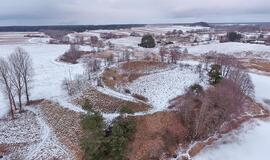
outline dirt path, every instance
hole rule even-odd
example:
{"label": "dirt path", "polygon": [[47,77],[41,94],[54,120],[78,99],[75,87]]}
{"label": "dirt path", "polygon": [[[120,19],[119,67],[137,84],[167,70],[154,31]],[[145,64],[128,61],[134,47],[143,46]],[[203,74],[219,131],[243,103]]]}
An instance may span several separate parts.
{"label": "dirt path", "polygon": [[37,109],[31,108],[30,107],[26,110],[33,112],[36,116],[38,124],[41,128],[41,141],[36,144],[31,146],[29,151],[28,152],[26,157],[24,158],[27,160],[35,159],[50,158],[64,159],[69,160],[73,159],[68,151],[59,143],[57,139],[54,135],[51,129],[48,125],[43,118],[41,114]]}

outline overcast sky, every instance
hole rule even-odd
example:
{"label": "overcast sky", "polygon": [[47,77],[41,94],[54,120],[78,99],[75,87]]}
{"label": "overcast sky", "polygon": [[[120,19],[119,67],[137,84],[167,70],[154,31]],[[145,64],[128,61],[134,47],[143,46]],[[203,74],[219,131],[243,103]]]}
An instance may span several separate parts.
{"label": "overcast sky", "polygon": [[215,22],[270,22],[270,0],[0,0],[0,25],[39,25],[76,24],[115,24],[138,23],[179,23],[200,21]]}

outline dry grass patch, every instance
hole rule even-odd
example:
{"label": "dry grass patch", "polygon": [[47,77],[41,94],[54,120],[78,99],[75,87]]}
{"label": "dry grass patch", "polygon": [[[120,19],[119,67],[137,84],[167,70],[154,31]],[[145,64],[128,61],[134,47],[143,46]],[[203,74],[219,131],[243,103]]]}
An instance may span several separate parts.
{"label": "dry grass patch", "polygon": [[268,61],[253,59],[252,59],[248,62],[244,62],[244,65],[248,67],[249,68],[258,70],[266,72],[270,72],[270,62]]}
{"label": "dry grass patch", "polygon": [[118,111],[120,111],[121,108],[125,107],[133,111],[134,112],[146,111],[150,108],[148,104],[140,102],[133,102],[127,101],[104,94],[100,92],[93,88],[89,89],[83,94],[83,96],[75,100],[75,104],[76,103],[82,106],[83,106],[86,100],[87,100],[89,104],[89,108],[85,108],[83,109],[92,110],[90,109],[98,110],[103,112],[112,113]]}
{"label": "dry grass patch", "polygon": [[45,116],[46,119],[50,126],[54,131],[54,132],[61,143],[65,145],[72,153],[73,156],[78,160],[82,159],[82,152],[80,146],[80,140],[82,136],[82,130],[80,125],[81,117],[82,117],[81,113],[80,113],[66,109],[56,104],[49,101],[43,101],[41,104],[41,108],[42,112]]}
{"label": "dry grass patch", "polygon": [[117,87],[117,86],[126,84],[131,82],[137,79],[142,76],[149,74],[152,72],[157,71],[161,69],[166,69],[164,68],[168,67],[168,64],[160,62],[146,61],[133,61],[131,62],[127,62],[120,65],[119,67],[115,68],[110,68],[105,70],[102,76],[102,79],[106,86],[113,88]]}
{"label": "dry grass patch", "polygon": [[155,159],[159,159],[162,157],[170,157],[175,154],[175,152],[178,148],[180,143],[184,143],[187,135],[187,131],[183,125],[182,126],[181,119],[179,113],[175,112],[160,112],[152,115],[140,116],[135,118],[137,126],[136,127],[136,132],[134,135],[134,139],[129,146],[129,159],[132,160],[143,159],[141,160]]}

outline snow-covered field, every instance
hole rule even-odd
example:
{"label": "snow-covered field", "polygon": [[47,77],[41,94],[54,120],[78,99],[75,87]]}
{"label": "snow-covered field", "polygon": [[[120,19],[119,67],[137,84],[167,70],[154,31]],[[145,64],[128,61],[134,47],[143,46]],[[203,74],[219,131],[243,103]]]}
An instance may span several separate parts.
{"label": "snow-covered field", "polygon": [[193,30],[206,29],[210,29],[206,27],[194,26],[194,27],[179,25],[166,25],[160,26],[154,25],[150,25],[145,27],[139,27],[133,28],[130,30],[140,33],[145,33],[156,34],[156,35],[160,34],[164,34],[168,32],[169,31],[178,30],[182,30],[184,32]]}
{"label": "snow-covered field", "polygon": [[149,75],[141,77],[130,84],[129,88],[133,94],[134,93],[147,97],[149,101],[153,106],[153,111],[161,111],[167,108],[169,104],[169,100],[170,100],[184,93],[185,89],[195,83],[199,83],[199,75],[195,73],[192,69],[186,68],[177,67],[176,69]]}
{"label": "snow-covered field", "polygon": [[[30,55],[32,57],[35,71],[34,82],[32,88],[31,95],[31,99],[40,99],[44,98],[66,104],[67,97],[65,93],[61,87],[62,80],[66,77],[71,77],[77,74],[83,74],[83,69],[81,64],[72,65],[54,61],[70,47],[67,45],[55,45],[39,43],[31,43],[26,44],[6,45],[0,45],[0,57],[6,57],[13,52],[16,47],[23,47]],[[8,110],[6,98],[0,93],[0,117],[2,117],[6,114]],[[77,111],[80,111],[80,109],[72,105],[62,105]]]}
{"label": "snow-covered field", "polygon": [[127,47],[132,47],[137,48],[141,41],[141,37],[127,37],[123,38],[115,39],[107,40],[114,44],[120,46],[118,45],[122,46]]}
{"label": "snow-covered field", "polygon": [[[208,147],[202,152],[193,159],[196,160],[244,160],[265,159],[263,160],[269,159],[269,153],[270,141],[269,137],[270,133],[270,121],[268,120],[265,121],[257,120],[255,122],[249,123],[245,123],[241,129],[228,134],[213,145]],[[270,88],[270,77],[261,75],[254,74],[250,74],[253,82],[255,86],[255,94],[256,100],[261,101],[265,99],[270,99],[270,94],[269,90]]]}
{"label": "snow-covered field", "polygon": [[216,144],[211,146],[207,148],[202,152],[193,159],[195,160],[257,160],[262,159],[260,160],[265,160],[269,159],[269,153],[270,139],[268,138],[270,134],[270,121],[265,122],[260,120],[254,122],[246,124],[242,129],[231,133],[227,135],[223,138],[219,140]]}
{"label": "snow-covered field", "polygon": [[[243,56],[247,56],[245,55],[237,55],[238,54],[241,52],[247,52],[249,51],[254,53],[252,54],[261,54],[262,58],[270,58],[269,51],[270,53],[270,46],[263,45],[257,44],[242,43],[234,42],[220,43],[214,42],[216,43],[211,43],[206,45],[190,46],[187,47],[188,51],[192,54],[199,55],[207,53],[211,51],[216,51],[217,53],[232,54],[237,54],[235,55],[240,57]],[[268,52],[267,54],[265,53]]]}
{"label": "snow-covered field", "polygon": [[[270,77],[268,76],[260,75],[251,73],[250,75],[255,86],[255,92],[256,100],[260,102],[262,102],[266,100],[270,100]],[[270,106],[269,105],[269,109],[270,109]]]}

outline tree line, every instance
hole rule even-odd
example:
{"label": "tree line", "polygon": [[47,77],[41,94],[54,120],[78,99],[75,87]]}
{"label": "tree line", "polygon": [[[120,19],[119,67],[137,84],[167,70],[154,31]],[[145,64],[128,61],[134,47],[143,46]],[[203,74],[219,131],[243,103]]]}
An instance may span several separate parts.
{"label": "tree line", "polygon": [[31,83],[33,79],[34,72],[32,60],[29,54],[22,48],[18,47],[19,48],[16,48],[12,54],[11,54],[6,58],[0,58],[0,84],[2,88],[2,91],[5,96],[7,96],[9,104],[10,109],[10,113],[13,119],[14,119],[14,114],[16,110],[19,110],[19,112],[23,112],[22,105],[22,100],[24,94],[25,96],[27,105],[28,104],[30,103],[30,93]]}

